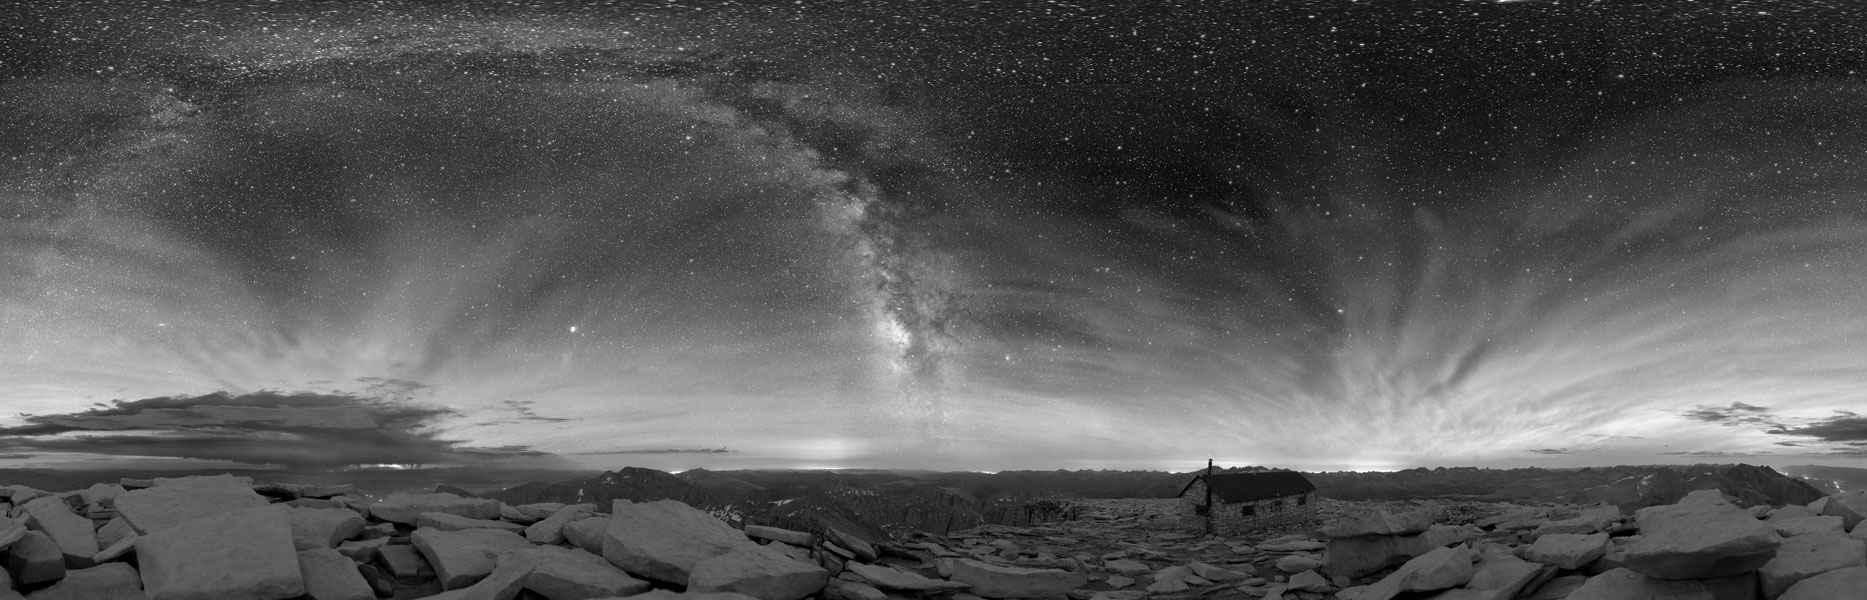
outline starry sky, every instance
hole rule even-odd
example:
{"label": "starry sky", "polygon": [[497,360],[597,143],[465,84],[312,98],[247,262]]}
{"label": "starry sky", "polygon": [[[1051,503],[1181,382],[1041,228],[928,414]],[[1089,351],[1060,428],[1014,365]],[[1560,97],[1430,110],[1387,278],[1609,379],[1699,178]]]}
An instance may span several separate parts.
{"label": "starry sky", "polygon": [[972,469],[1199,468],[1204,460],[1316,470],[1724,462],[1860,465],[1867,452],[1867,45],[1867,16],[1856,2],[1306,1],[1218,2],[680,1],[610,2],[32,2],[0,25],[0,432],[0,465],[163,458],[322,467],[367,464],[538,464],[605,468],[892,467]]}

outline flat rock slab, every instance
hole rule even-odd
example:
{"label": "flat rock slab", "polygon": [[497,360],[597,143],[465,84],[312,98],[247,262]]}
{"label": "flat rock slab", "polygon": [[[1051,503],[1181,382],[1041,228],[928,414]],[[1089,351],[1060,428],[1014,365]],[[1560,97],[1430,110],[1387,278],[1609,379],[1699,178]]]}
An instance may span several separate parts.
{"label": "flat rock slab", "polygon": [[1610,537],[1605,532],[1591,534],[1548,534],[1539,538],[1525,550],[1524,559],[1569,570],[1575,570],[1603,556],[1606,552]]}
{"label": "flat rock slab", "polygon": [[369,505],[369,515],[376,519],[410,525],[417,525],[421,514],[427,512],[441,512],[474,519],[497,519],[499,514],[499,502],[491,499],[469,498],[443,493],[399,494]]}
{"label": "flat rock slab", "polygon": [[1461,527],[1437,525],[1420,534],[1396,536],[1368,536],[1330,539],[1320,571],[1331,576],[1361,577],[1378,571],[1386,567],[1400,564],[1436,548],[1444,547],[1471,539],[1480,532],[1474,527]]}
{"label": "flat rock slab", "polygon": [[330,548],[317,548],[297,552],[297,557],[305,588],[305,592],[310,600],[373,600],[375,594],[370,584],[364,579],[355,562]]}
{"label": "flat rock slab", "polygon": [[812,544],[814,536],[807,532],[794,531],[775,527],[753,525],[749,525],[744,528],[744,532],[749,538],[777,541],[795,546],[809,548]]}
{"label": "flat rock slab", "polygon": [[1033,569],[992,564],[970,559],[959,559],[954,562],[951,580],[972,585],[969,593],[986,598],[1049,598],[1066,595],[1070,591],[1083,587],[1087,582],[1087,576],[1081,573],[1052,569]]}
{"label": "flat rock slab", "polygon": [[1773,558],[1758,571],[1764,595],[1772,599],[1784,593],[1797,582],[1829,571],[1854,567],[1867,567],[1867,541],[1849,538],[1837,532],[1798,536],[1787,539]]}
{"label": "flat rock slab", "polygon": [[445,531],[455,531],[467,529],[497,529],[509,531],[516,533],[526,531],[524,526],[498,520],[476,519],[443,512],[425,512],[418,517],[417,526],[423,528],[430,528]]}
{"label": "flat rock slab", "polygon": [[143,489],[127,491],[115,498],[116,511],[140,534],[149,534],[164,531],[196,519],[221,517],[227,514],[245,509],[268,506],[267,500],[247,487],[197,482],[193,485],[160,485]]}
{"label": "flat rock slab", "polygon": [[1439,548],[1410,560],[1393,573],[1370,586],[1358,596],[1358,600],[1387,600],[1406,592],[1426,592],[1447,589],[1464,585],[1474,576],[1477,553],[1462,545],[1457,547]]}
{"label": "flat rock slab", "polygon": [[817,566],[800,563],[786,555],[755,545],[748,545],[732,552],[702,561],[695,566],[690,575],[687,591],[700,593],[717,592],[737,592],[763,600],[798,600],[816,594],[822,590],[829,576],[827,571]]}
{"label": "flat rock slab", "polygon": [[924,592],[953,590],[970,588],[969,584],[931,578],[883,565],[875,565],[860,563],[849,563],[846,568],[877,588]]}
{"label": "flat rock slab", "polygon": [[378,560],[394,578],[417,578],[434,575],[432,567],[417,548],[407,545],[386,545],[378,548]]}
{"label": "flat rock slab", "polygon": [[290,511],[290,521],[295,547],[299,550],[308,550],[318,548],[331,548],[343,541],[354,537],[361,533],[367,524],[361,515],[354,511],[342,508],[314,508],[292,507]]}
{"label": "flat rock slab", "polygon": [[572,521],[564,526],[562,530],[566,541],[577,547],[600,555],[603,551],[603,547],[609,521],[607,517],[587,517]]}
{"label": "flat rock slab", "polygon": [[629,600],[758,600],[747,595],[731,592],[697,593],[690,592],[686,593],[680,593],[659,589],[640,594],[629,596]]}
{"label": "flat rock slab", "polygon": [[508,560],[502,557],[490,573],[471,585],[463,588],[446,591],[439,594],[425,597],[424,600],[511,600],[517,596],[523,588],[524,583],[531,572],[530,564],[525,561]]}
{"label": "flat rock slab", "polygon": [[469,586],[490,574],[497,565],[497,557],[505,552],[533,548],[531,544],[514,532],[492,529],[470,529],[455,531],[444,531],[428,528],[415,530],[411,538],[412,544],[421,552],[433,569],[443,589],[452,590]]}
{"label": "flat rock slab", "polygon": [[1825,516],[1812,516],[1766,521],[1771,524],[1778,534],[1785,538],[1811,534],[1834,533],[1845,533],[1842,517],[1827,515]]}
{"label": "flat rock slab", "polygon": [[30,520],[60,548],[68,568],[84,568],[92,565],[91,559],[99,550],[92,521],[71,511],[64,499],[54,496],[46,496],[29,501],[23,507]]}
{"label": "flat rock slab", "polygon": [[1863,597],[1863,590],[1867,590],[1867,567],[1854,567],[1830,571],[1803,580],[1793,585],[1776,600],[1832,600]]}
{"label": "flat rock slab", "polygon": [[230,512],[191,526],[163,529],[136,539],[135,546],[145,593],[153,600],[274,600],[297,597],[305,592],[292,539],[289,509],[280,504]]}
{"label": "flat rock slab", "polygon": [[113,506],[115,497],[127,490],[118,484],[97,483],[79,492],[81,501],[87,505],[97,505],[107,507]]}
{"label": "flat rock slab", "polygon": [[586,515],[595,512],[597,507],[592,504],[575,504],[561,507],[545,518],[522,529],[527,540],[537,544],[559,544],[565,541],[564,527]]}
{"label": "flat rock slab", "polygon": [[109,520],[95,532],[99,547],[109,547],[124,539],[136,537],[136,531],[121,516]]}
{"label": "flat rock slab", "polygon": [[1642,508],[1635,514],[1642,533],[1641,539],[1626,545],[1623,555],[1626,568],[1653,578],[1673,580],[1729,577],[1758,569],[1771,560],[1782,542],[1773,527],[1725,501],[1717,490],[1699,490],[1689,494],[1677,504]]}
{"label": "flat rock slab", "polygon": [[90,568],[68,571],[63,579],[47,587],[34,592],[29,596],[29,600],[143,600],[148,598],[143,591],[138,572],[125,563],[111,563]]}
{"label": "flat rock slab", "polygon": [[1696,580],[1665,580],[1652,578],[1622,567],[1590,578],[1567,596],[1565,600],[1728,600],[1756,598],[1757,579],[1753,572],[1730,577]]}
{"label": "flat rock slab", "polygon": [[524,561],[532,568],[522,586],[553,600],[579,600],[593,598],[632,596],[647,591],[652,587],[650,583],[633,577],[612,565],[600,556],[583,550],[557,547],[540,547],[510,552],[501,557],[500,561]]}
{"label": "flat rock slab", "polygon": [[755,544],[741,532],[712,516],[676,500],[636,503],[626,500],[615,500],[605,535],[603,556],[614,565],[632,574],[679,585],[687,585],[691,570],[702,561]]}

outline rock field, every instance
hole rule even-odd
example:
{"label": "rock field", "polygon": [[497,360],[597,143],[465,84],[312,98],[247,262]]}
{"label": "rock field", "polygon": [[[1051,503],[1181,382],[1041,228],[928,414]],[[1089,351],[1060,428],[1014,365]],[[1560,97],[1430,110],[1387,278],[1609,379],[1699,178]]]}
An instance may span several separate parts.
{"label": "rock field", "polygon": [[677,501],[514,505],[445,493],[400,495],[373,502],[356,498],[349,487],[254,483],[245,477],[223,476],[133,480],[58,493],[0,485],[1,600],[368,600],[374,598],[581,600],[628,597],[643,600],[992,600],[1030,598],[1085,600],[1302,599],[1384,600],[1867,599],[1867,493],[1842,493],[1802,505],[1740,507],[1716,490],[1693,491],[1675,504],[1645,507],[1629,515],[1612,505],[1525,505],[1461,502],[1321,502],[1310,517],[1247,535],[1213,536],[1179,529],[1175,499],[1086,500],[1079,519],[1029,527],[987,526],[940,536],[920,533],[893,540],[868,539],[835,529],[807,533],[750,524],[737,527]]}

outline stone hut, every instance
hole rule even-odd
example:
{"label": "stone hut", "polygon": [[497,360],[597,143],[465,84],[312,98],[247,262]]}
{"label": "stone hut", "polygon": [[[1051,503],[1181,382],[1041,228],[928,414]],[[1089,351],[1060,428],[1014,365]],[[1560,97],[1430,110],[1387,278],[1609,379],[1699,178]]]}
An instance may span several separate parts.
{"label": "stone hut", "polygon": [[1238,533],[1273,524],[1285,523],[1312,514],[1317,499],[1315,486],[1299,473],[1291,471],[1200,474],[1179,493],[1182,522],[1190,529],[1226,534]]}

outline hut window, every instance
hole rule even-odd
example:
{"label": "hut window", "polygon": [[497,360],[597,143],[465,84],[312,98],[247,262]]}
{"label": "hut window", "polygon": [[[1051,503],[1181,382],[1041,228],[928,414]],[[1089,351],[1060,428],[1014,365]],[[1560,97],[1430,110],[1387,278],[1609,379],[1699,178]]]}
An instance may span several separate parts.
{"label": "hut window", "polygon": [[1307,505],[1308,496],[1296,496],[1296,506],[1302,506]]}
{"label": "hut window", "polygon": [[1197,516],[1206,516],[1209,512],[1209,506],[1201,504],[1197,505],[1194,505],[1194,511]]}
{"label": "hut window", "polygon": [[1248,504],[1241,507],[1241,516],[1248,517],[1255,516],[1256,512],[1256,506],[1254,505]]}

